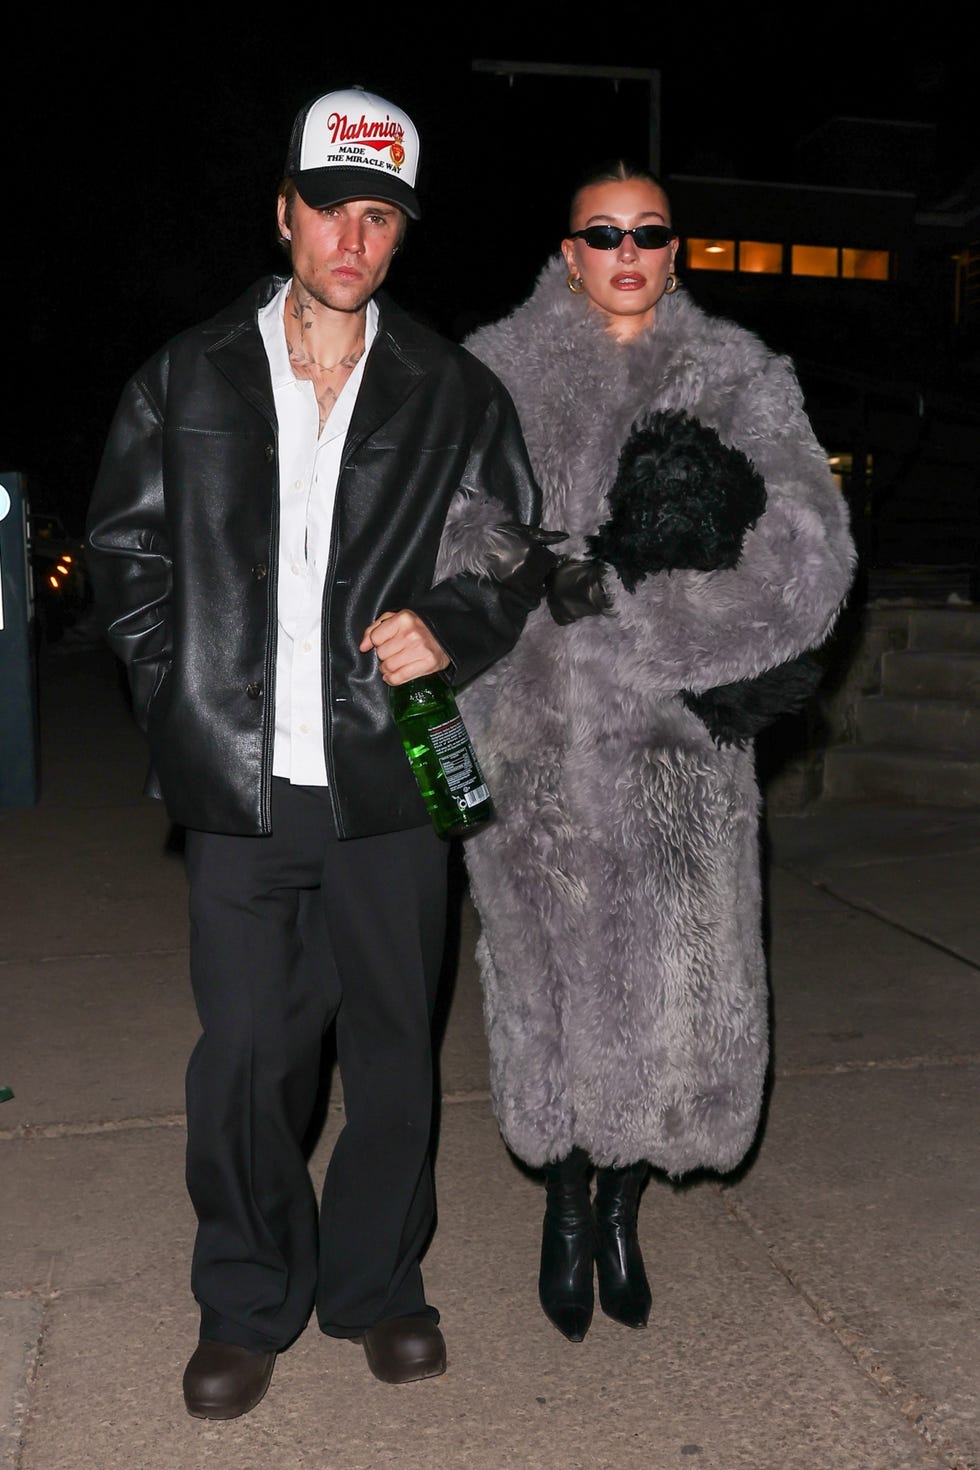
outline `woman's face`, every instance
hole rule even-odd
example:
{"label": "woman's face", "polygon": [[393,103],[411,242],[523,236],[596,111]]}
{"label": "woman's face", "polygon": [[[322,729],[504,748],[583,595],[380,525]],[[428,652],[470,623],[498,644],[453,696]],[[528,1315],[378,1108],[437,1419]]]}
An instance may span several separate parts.
{"label": "woman's face", "polygon": [[[562,241],[561,249],[571,277],[581,277],[590,307],[606,316],[606,326],[621,341],[653,326],[656,304],[663,293],[668,276],[672,271],[679,240],[675,237],[659,248],[639,248],[631,235],[624,235],[620,244],[614,249],[598,249],[570,236]],[[641,225],[670,226],[669,208],[665,193],[650,181],[637,179],[593,184],[581,190],[573,203],[572,234],[592,225],[613,225],[626,230]]]}

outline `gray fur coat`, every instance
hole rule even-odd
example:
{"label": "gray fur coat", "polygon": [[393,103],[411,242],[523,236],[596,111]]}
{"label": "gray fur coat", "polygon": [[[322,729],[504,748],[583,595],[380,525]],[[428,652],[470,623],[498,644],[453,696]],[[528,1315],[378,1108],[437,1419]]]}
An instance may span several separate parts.
{"label": "gray fur coat", "polygon": [[[681,289],[658,302],[655,330],[621,347],[565,283],[565,264],[556,256],[544,269],[530,298],[508,317],[475,333],[465,345],[499,375],[514,397],[544,500],[543,526],[569,533],[558,552],[587,556],[585,539],[605,519],[619,452],[636,418],[651,409],[684,410],[748,456],[766,481],[766,504],[731,571],[658,571],[629,591],[610,569],[611,610],[560,627],[542,603],[511,653],[459,693],[459,702],[492,790],[498,820],[466,841],[463,853],[482,930],[478,946],[496,1117],[508,1147],[537,1167],[579,1145],[601,1166],[645,1160],[676,1178],[699,1167],[728,1172],[744,1157],[757,1131],[768,1055],[768,1001],[762,942],[757,833],[760,803],[752,750],[716,744],[678,695],[758,674],[821,642],[832,627],[853,578],[854,552],[845,505],[808,421],[793,368],[746,329],[703,312]],[[445,569],[466,560],[466,546],[445,541]]]}

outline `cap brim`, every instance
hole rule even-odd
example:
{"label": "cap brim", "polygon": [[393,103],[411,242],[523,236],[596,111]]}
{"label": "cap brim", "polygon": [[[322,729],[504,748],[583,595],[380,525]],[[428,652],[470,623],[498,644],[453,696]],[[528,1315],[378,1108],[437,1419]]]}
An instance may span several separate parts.
{"label": "cap brim", "polygon": [[381,171],[376,172],[361,167],[349,168],[334,167],[296,171],[292,177],[300,196],[310,208],[322,208],[357,198],[378,199],[394,203],[414,219],[419,219],[422,214],[415,190],[401,179]]}

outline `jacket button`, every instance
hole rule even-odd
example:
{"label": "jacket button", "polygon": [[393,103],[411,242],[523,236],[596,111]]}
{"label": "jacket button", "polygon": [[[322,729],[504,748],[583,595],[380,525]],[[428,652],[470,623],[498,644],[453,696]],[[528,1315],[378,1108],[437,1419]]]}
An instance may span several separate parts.
{"label": "jacket button", "polygon": [[256,581],[262,581],[267,575],[268,570],[266,564],[259,563],[252,567],[252,574]]}
{"label": "jacket button", "polygon": [[275,449],[273,444],[267,444],[265,451],[265,455],[268,462],[270,462],[274,459],[275,453]]}
{"label": "jacket button", "polygon": [[246,694],[250,699],[255,700],[261,697],[264,688],[260,682],[250,682],[246,687]]}

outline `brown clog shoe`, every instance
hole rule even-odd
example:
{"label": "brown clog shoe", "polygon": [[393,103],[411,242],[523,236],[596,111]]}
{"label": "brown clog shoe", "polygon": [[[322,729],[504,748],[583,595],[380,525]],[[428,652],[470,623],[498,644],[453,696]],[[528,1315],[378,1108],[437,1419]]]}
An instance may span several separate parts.
{"label": "brown clog shoe", "polygon": [[183,1391],[186,1408],[191,1416],[205,1419],[228,1420],[246,1414],[260,1402],[269,1387],[277,1353],[259,1353],[236,1345],[202,1340],[187,1364],[183,1378]]}
{"label": "brown clog shoe", "polygon": [[438,1325],[426,1314],[387,1319],[366,1330],[358,1341],[362,1344],[369,1367],[376,1378],[389,1384],[402,1384],[443,1374],[446,1370],[446,1345]]}

